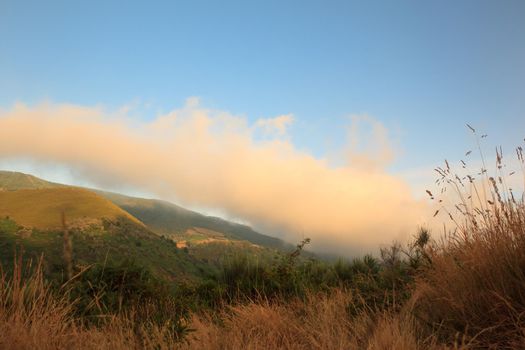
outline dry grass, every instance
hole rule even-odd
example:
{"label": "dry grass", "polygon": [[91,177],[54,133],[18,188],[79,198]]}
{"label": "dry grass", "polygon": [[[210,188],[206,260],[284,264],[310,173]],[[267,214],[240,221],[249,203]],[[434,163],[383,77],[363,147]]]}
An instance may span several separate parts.
{"label": "dry grass", "polygon": [[65,212],[69,225],[74,227],[77,222],[81,223],[87,220],[98,220],[102,218],[115,219],[120,217],[124,217],[134,222],[142,225],[140,221],[108,200],[91,191],[79,188],[67,187],[9,191],[0,191],[0,217],[8,216],[14,219],[18,223],[27,227],[33,227],[41,229],[58,229],[62,227],[61,217],[61,213]]}
{"label": "dry grass", "polygon": [[[392,314],[388,312],[375,312],[366,308],[354,316],[351,311],[358,301],[349,291],[337,290],[329,294],[309,295],[305,301],[297,300],[287,304],[263,302],[231,307],[220,314],[217,322],[217,315],[194,316],[192,326],[196,331],[191,337],[189,348],[204,349],[399,349],[417,349],[424,348],[424,344],[418,340],[413,321],[408,313]],[[426,347],[431,345],[429,341]]]}
{"label": "dry grass", "polygon": [[[442,175],[441,182],[455,189],[460,200],[456,207],[456,212],[448,214],[457,226],[440,244],[436,244],[430,252],[432,264],[419,278],[417,291],[413,297],[416,305],[415,312],[420,322],[444,342],[451,344],[460,340],[471,348],[525,348],[525,206],[522,198],[516,199],[510,188],[503,173],[502,155],[500,150],[496,158],[497,172],[492,178],[484,168],[480,172],[480,179],[476,181],[472,176],[466,176],[466,181],[452,173],[449,166],[443,169],[438,169]],[[524,162],[522,150],[518,147],[517,154],[522,166]]]}
{"label": "dry grass", "polygon": [[465,336],[468,341],[476,346],[520,348],[525,347],[525,232],[523,204],[507,209],[514,214],[507,216],[498,213],[485,221],[478,222],[477,226],[469,225],[468,230],[459,231],[449,237],[432,255],[432,265],[420,279],[417,288],[418,307],[417,311],[423,322],[432,327],[445,340],[449,342],[458,334]]}
{"label": "dry grass", "polygon": [[100,327],[87,327],[74,317],[72,310],[73,305],[65,295],[61,297],[53,294],[43,278],[41,266],[37,266],[33,273],[25,277],[20,261],[15,264],[13,276],[6,276],[3,272],[0,277],[0,348],[17,350],[30,349],[110,349],[114,350],[125,349],[176,349],[177,344],[169,329],[152,324],[144,324],[134,318],[133,314],[109,317]]}
{"label": "dry grass", "polygon": [[311,294],[304,300],[296,300],[289,303],[277,302],[261,302],[229,307],[217,315],[194,315],[192,325],[196,329],[186,344],[177,343],[168,328],[149,324],[145,325],[132,314],[110,317],[100,326],[87,326],[74,317],[71,303],[67,298],[53,294],[43,278],[40,267],[25,278],[19,262],[11,279],[2,274],[0,289],[0,349],[170,349],[179,348],[202,349],[410,349],[431,348],[432,342],[428,341],[424,345],[417,335],[415,324],[408,311],[395,314],[385,311],[375,312],[365,307],[358,313],[352,312],[361,300],[348,291],[336,290],[329,294]]}

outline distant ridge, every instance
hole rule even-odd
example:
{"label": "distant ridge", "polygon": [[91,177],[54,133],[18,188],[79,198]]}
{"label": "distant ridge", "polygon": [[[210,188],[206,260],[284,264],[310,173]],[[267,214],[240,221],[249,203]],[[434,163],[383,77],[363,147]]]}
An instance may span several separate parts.
{"label": "distant ridge", "polygon": [[221,218],[211,216],[207,216],[184,208],[169,202],[155,199],[147,199],[131,197],[119,194],[94,190],[98,193],[109,199],[120,207],[139,219],[153,231],[159,234],[168,236],[177,239],[188,230],[194,228],[202,228],[222,233],[228,238],[238,240],[245,240],[255,244],[271,248],[278,249],[291,248],[292,246],[277,238],[262,234],[254,230],[249,226],[231,222]]}
{"label": "distant ridge", "polygon": [[[120,214],[124,213],[137,222],[141,222],[158,235],[166,236],[176,240],[181,240],[187,232],[194,228],[201,228],[221,233],[228,239],[247,241],[254,244],[274,249],[287,250],[294,247],[277,238],[265,235],[255,231],[250,226],[234,223],[217,217],[207,216],[197,212],[189,210],[169,202],[155,199],[146,199],[127,196],[115,193],[97,190],[80,188],[46,181],[31,175],[19,172],[5,171],[0,171],[0,214],[2,214],[2,203],[10,199],[8,191],[31,190],[72,189],[83,190],[78,192],[57,191],[56,195],[65,195],[69,193],[70,197],[75,203],[79,203],[83,200],[94,201],[94,196],[87,196],[87,191],[98,197],[96,201],[100,207],[106,207],[111,216],[118,216],[116,209],[120,209]],[[44,192],[39,195],[52,196],[52,192]],[[32,219],[24,218],[25,223],[36,222]],[[99,218],[99,211],[91,214]],[[74,198],[73,192],[80,197]],[[53,202],[52,198],[48,197],[48,201]],[[27,200],[30,194],[25,194]],[[107,201],[103,204],[100,199]]]}

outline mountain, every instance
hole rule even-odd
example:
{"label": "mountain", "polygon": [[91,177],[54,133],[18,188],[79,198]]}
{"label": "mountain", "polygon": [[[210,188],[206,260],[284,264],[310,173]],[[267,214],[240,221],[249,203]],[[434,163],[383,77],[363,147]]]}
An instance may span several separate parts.
{"label": "mountain", "polygon": [[209,230],[223,234],[226,238],[247,241],[254,244],[275,249],[285,249],[292,246],[279,239],[265,235],[255,231],[249,226],[231,222],[218,217],[208,216],[192,211],[166,201],[151,199],[136,198],[108,192],[100,191],[95,191],[105,197],[140,220],[152,230],[160,235],[164,235],[176,240],[185,240],[187,235],[195,228]]}
{"label": "mountain", "polygon": [[269,261],[275,258],[276,250],[289,251],[294,247],[278,239],[258,233],[248,226],[230,222],[220,218],[207,216],[162,200],[137,198],[124,195],[48,182],[28,174],[0,171],[0,266],[10,266],[18,251],[34,259],[45,256],[46,271],[58,280],[63,279],[65,262],[64,251],[66,244],[62,219],[64,214],[67,229],[71,238],[73,265],[76,270],[95,265],[118,264],[134,262],[166,281],[194,281],[216,275],[225,258],[247,253]]}
{"label": "mountain", "polygon": [[43,255],[45,272],[55,280],[63,281],[65,264],[64,255],[65,238],[62,217],[63,213],[70,240],[72,263],[76,271],[89,266],[101,265],[136,264],[149,270],[156,276],[166,281],[189,281],[201,279],[214,273],[214,267],[202,260],[177,247],[175,243],[151,231],[139,220],[109,200],[94,192],[86,189],[50,183],[26,174],[7,172],[0,172],[0,251],[0,268],[9,270],[16,256],[23,256],[24,260],[38,261]]}
{"label": "mountain", "polygon": [[[108,215],[114,217],[126,214],[147,226],[148,229],[162,236],[168,237],[178,242],[190,242],[194,245],[200,242],[208,242],[207,232],[214,232],[223,235],[226,239],[234,241],[244,241],[267,248],[282,250],[291,250],[293,246],[279,239],[265,235],[255,231],[249,226],[235,223],[216,217],[201,214],[162,200],[137,198],[99,190],[85,189],[83,190],[95,193],[108,200],[125,212],[117,212],[115,208],[97,199],[100,211],[92,214],[96,217],[102,216],[99,212],[104,212],[103,206],[108,210]],[[0,171],[0,192],[8,199],[10,191],[36,189],[41,190],[54,191],[59,197],[64,195],[69,194],[72,203],[76,206],[97,207],[89,204],[94,198],[83,191],[83,196],[90,199],[85,205],[80,198],[74,199],[73,194],[64,189],[80,188],[45,181],[31,175],[18,172]],[[56,223],[57,215],[52,212],[49,221]],[[82,210],[77,210],[72,212],[75,217],[82,216]],[[48,203],[52,203],[58,199],[49,198]],[[195,235],[195,230],[200,230],[201,234]],[[29,210],[20,210],[29,214]],[[36,212],[36,216],[44,217]],[[25,215],[23,220],[29,220]],[[19,205],[23,206],[23,199]],[[53,192],[48,192],[51,197]],[[4,212],[0,210],[0,216]],[[27,196],[32,196],[28,192]],[[200,241],[197,236],[202,238]],[[22,218],[21,214],[17,215]]]}

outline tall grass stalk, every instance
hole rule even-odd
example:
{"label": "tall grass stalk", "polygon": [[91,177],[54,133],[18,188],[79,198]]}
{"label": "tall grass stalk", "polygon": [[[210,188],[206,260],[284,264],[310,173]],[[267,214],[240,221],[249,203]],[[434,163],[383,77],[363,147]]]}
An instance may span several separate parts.
{"label": "tall grass stalk", "polygon": [[[439,243],[434,245],[430,252],[432,264],[419,276],[416,291],[413,298],[417,299],[416,314],[420,322],[447,344],[454,344],[460,338],[471,347],[502,348],[525,348],[525,208],[523,197],[515,198],[504,173],[503,154],[500,148],[496,150],[496,169],[492,177],[485,168],[479,174],[483,180],[475,182],[474,175],[466,175],[469,186],[465,186],[464,181],[460,176],[452,172],[449,167],[439,169],[441,176],[441,184],[456,190],[460,202],[455,205],[457,217],[462,219],[454,220],[455,228]],[[523,168],[523,159],[521,148],[517,148],[518,160]],[[479,196],[479,186],[483,188],[484,197]],[[476,195],[477,202],[469,200]],[[452,220],[451,212],[447,211]]]}

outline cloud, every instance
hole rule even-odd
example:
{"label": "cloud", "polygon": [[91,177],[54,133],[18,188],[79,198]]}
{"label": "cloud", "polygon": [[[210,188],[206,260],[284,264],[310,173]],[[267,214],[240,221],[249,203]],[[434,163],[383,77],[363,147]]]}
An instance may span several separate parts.
{"label": "cloud", "polygon": [[293,123],[294,119],[293,114],[285,114],[287,115],[282,115],[272,118],[260,119],[255,123],[255,127],[262,129],[265,134],[272,134],[276,133],[277,135],[281,136],[285,134],[288,126]]}
{"label": "cloud", "polygon": [[357,167],[366,169],[383,168],[394,160],[394,150],[388,137],[388,132],[385,126],[378,121],[367,115],[354,115],[349,118],[351,122],[348,131],[348,140],[345,152],[348,165],[355,168]]}
{"label": "cloud", "polygon": [[[197,100],[193,99],[183,107],[161,116],[150,122],[139,122],[120,113],[110,113],[98,108],[64,104],[18,105],[9,110],[0,111],[0,159],[21,157],[67,165],[90,181],[105,186],[118,183],[153,193],[164,199],[177,199],[181,204],[218,209],[233,217],[243,218],[257,228],[294,242],[304,236],[312,238],[312,248],[346,255],[377,250],[378,244],[386,243],[412,233],[425,212],[425,205],[413,199],[409,186],[404,181],[381,170],[381,166],[354,166],[352,161],[346,166],[330,167],[328,162],[296,149],[290,141],[277,138],[258,140],[254,136],[255,128],[245,118],[201,107]],[[360,160],[370,165],[389,159],[385,131],[379,122],[374,122],[372,143],[379,143],[368,160],[364,151],[360,150]],[[293,118],[289,115],[254,123],[256,127],[271,127],[281,134]],[[354,129],[350,135],[358,135]]]}

